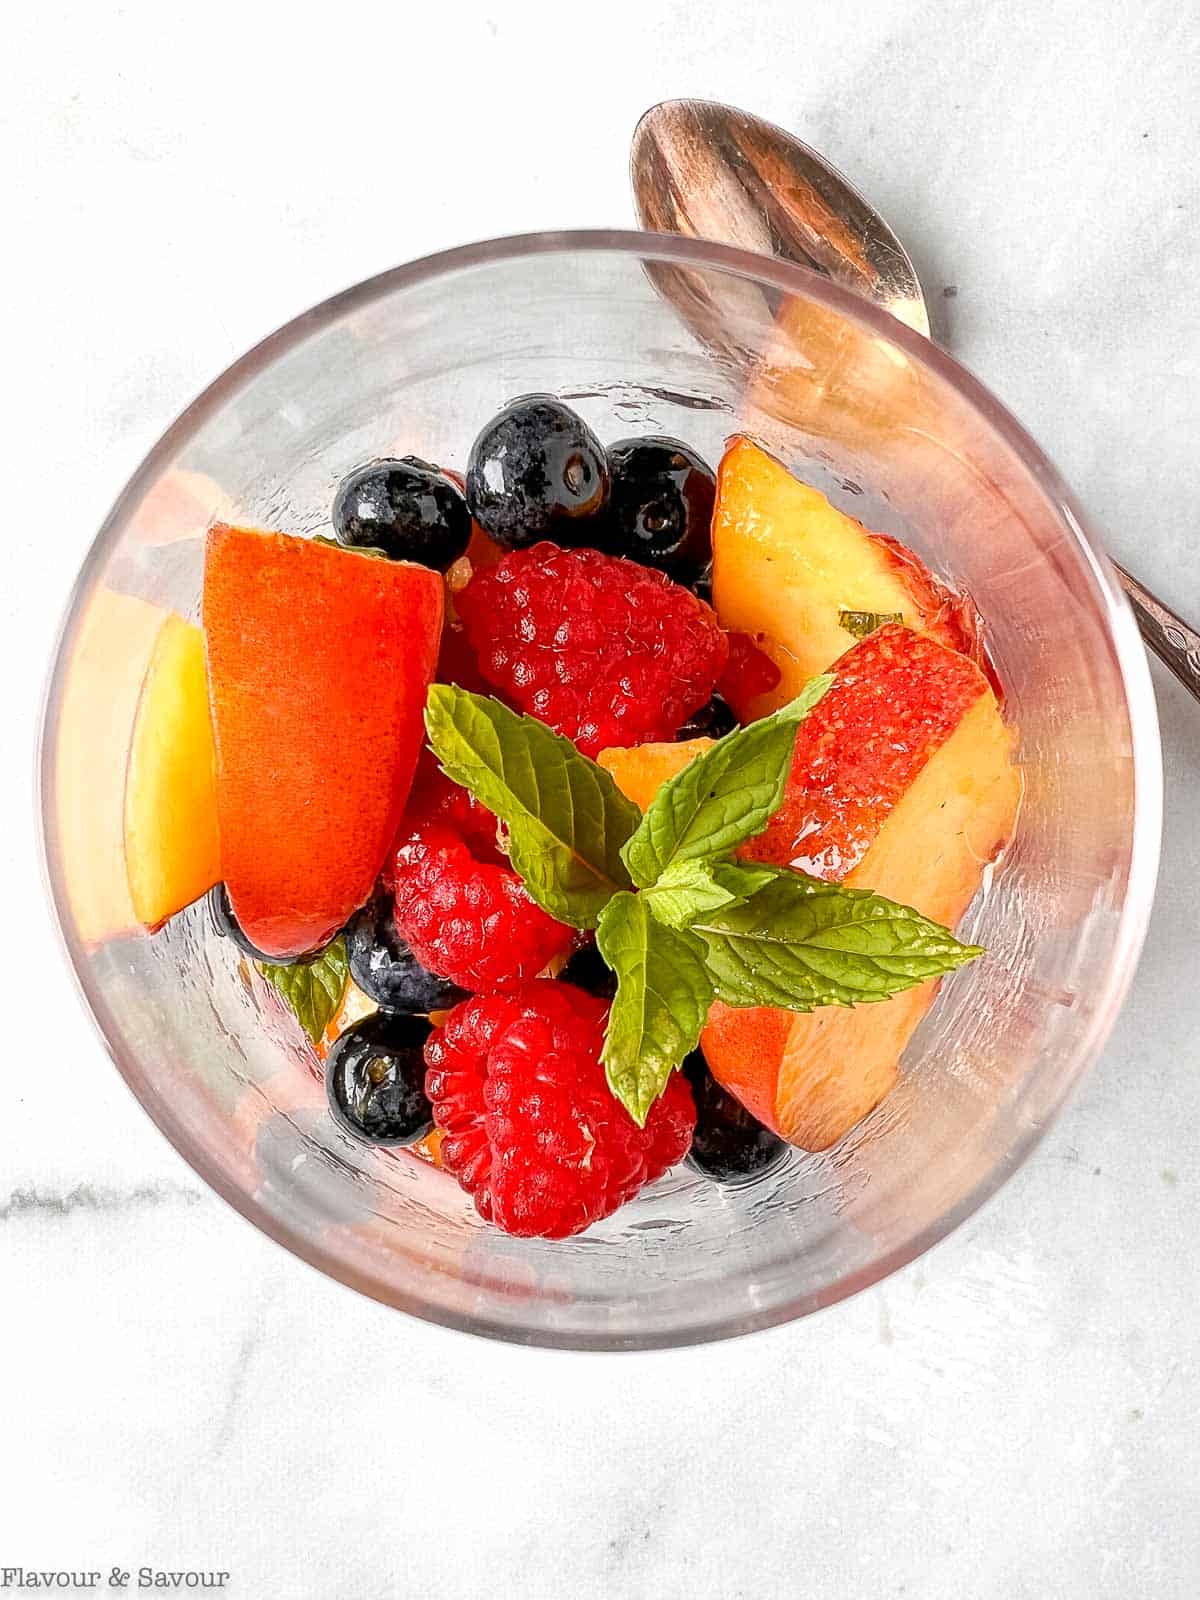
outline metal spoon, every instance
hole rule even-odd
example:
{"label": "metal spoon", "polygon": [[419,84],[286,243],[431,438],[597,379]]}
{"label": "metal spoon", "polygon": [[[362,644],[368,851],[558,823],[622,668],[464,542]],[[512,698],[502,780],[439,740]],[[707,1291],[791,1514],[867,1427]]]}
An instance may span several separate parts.
{"label": "metal spoon", "polygon": [[[928,312],[915,267],[900,241],[863,197],[815,151],[783,130],[759,118],[720,103],[684,99],[659,102],[641,117],[632,139],[631,172],[636,209],[643,228],[717,241],[785,259],[819,272],[878,305],[926,337],[931,334]],[[1145,642],[1196,698],[1200,700],[1200,634],[1113,561]]]}

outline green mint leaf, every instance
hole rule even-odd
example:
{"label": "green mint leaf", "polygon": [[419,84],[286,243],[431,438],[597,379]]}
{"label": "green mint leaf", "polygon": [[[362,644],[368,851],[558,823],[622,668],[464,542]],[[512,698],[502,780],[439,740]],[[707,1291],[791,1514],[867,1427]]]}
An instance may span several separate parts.
{"label": "green mint leaf", "polygon": [[842,607],[839,611],[839,625],[856,639],[862,640],[888,623],[899,623],[903,621],[903,613],[884,613],[850,610]]}
{"label": "green mint leaf", "polygon": [[515,713],[497,701],[451,685],[431,685],[424,716],[430,743],[444,771],[506,823],[511,864],[532,897],[552,916],[575,927],[592,928],[611,896],[631,885],[620,850],[639,824],[639,809],[622,795],[611,775],[540,721]]}
{"label": "green mint leaf", "polygon": [[746,861],[717,861],[708,865],[713,881],[729,895],[731,901],[746,900],[782,876],[789,879],[798,876],[792,869]]}
{"label": "green mint leaf", "polygon": [[622,854],[634,882],[641,887],[652,887],[675,862],[703,859],[724,853],[762,829],[781,802],[794,750],[796,726],[818,702],[833,681],[829,674],[810,680],[797,699],[770,716],[727,734],[705,753],[697,757],[659,789]]}
{"label": "green mint leaf", "polygon": [[705,969],[702,944],[690,934],[665,927],[651,915],[644,896],[623,892],[612,899],[600,914],[596,940],[603,959],[617,975],[618,987],[610,1008],[602,1056],[610,1088],[640,1127],[665,1087],[672,1071],[697,1044],[714,992]]}
{"label": "green mint leaf", "polygon": [[279,965],[262,962],[257,963],[258,969],[275,988],[314,1042],[319,1041],[342,1002],[348,980],[348,962],[344,939],[339,936],[318,955],[309,960],[289,965]]}
{"label": "green mint leaf", "polygon": [[983,953],[980,948],[961,944],[948,930],[912,910],[869,891],[823,882],[784,869],[746,900],[702,916],[692,923],[690,931],[706,943],[706,966],[718,997],[732,1006],[772,1005],[803,1012],[827,1004],[851,1005],[881,1000],[958,967]]}
{"label": "green mint leaf", "polygon": [[720,909],[743,897],[741,892],[723,885],[715,875],[715,864],[701,860],[675,860],[653,886],[642,891],[649,908],[658,921],[668,927],[679,929],[684,928],[700,914]]}

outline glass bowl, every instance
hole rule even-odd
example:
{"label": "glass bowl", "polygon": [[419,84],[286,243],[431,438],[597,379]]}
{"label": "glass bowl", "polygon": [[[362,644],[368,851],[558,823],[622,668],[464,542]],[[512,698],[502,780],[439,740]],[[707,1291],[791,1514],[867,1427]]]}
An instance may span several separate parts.
{"label": "glass bowl", "polygon": [[[636,233],[545,234],[469,246],[398,268],[335,297],[275,333],[228,370],[169,429],[123,491],[86,559],[69,606],[48,690],[41,757],[41,802],[50,887],[77,977],[118,1068],[151,1117],[198,1173],[248,1219],[312,1264],[377,1299],[432,1321],[516,1342],[613,1350],[689,1344],[777,1324],[834,1302],[905,1264],[970,1214],[1021,1163],[1103,1043],[1131,977],[1150,911],[1160,831],[1160,754],[1147,663],[1125,602],[1055,469],[997,401],[935,346],[813,274],[725,247]],[[1019,739],[1025,789],[1016,836],[967,918],[966,934],[992,953],[947,981],[907,1052],[900,1086],[858,1129],[825,1155],[793,1154],[782,1170],[744,1189],[720,1189],[680,1168],[606,1222],[565,1243],[514,1240],[483,1226],[452,1179],[406,1153],[376,1153],[349,1140],[327,1115],[317,1060],[272,995],[196,905],[152,938],[132,927],[120,847],[121,796],[131,723],[146,660],[165,608],[198,615],[204,529],[217,518],[306,534],[325,529],[336,481],[366,456],[411,453],[460,469],[479,425],[512,395],[551,389],[574,403],[606,440],[643,431],[678,434],[715,461],[728,434],[746,428],[867,526],[898,535],[976,601]]]}

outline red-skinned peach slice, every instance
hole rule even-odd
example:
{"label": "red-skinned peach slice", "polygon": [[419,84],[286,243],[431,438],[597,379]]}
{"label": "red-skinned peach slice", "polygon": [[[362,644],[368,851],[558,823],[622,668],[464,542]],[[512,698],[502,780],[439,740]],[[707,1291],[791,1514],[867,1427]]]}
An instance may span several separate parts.
{"label": "red-skinned peach slice", "polygon": [[[1011,836],[1020,794],[1020,774],[1012,763],[1013,739],[983,673],[964,657],[893,624],[853,647],[835,666],[835,683],[799,729],[793,769],[783,803],[763,834],[741,848],[746,858],[794,865],[821,877],[875,890],[953,928],[980,887],[984,871]],[[878,1103],[896,1082],[902,1051],[935,996],[934,981],[882,1002],[799,1014],[771,1008],[736,1009],[714,1002],[701,1042],[713,1074],[764,1123],[804,1149],[821,1150],[836,1142]],[[695,740],[691,746],[663,744],[603,753],[600,758],[625,793],[645,809],[657,788],[709,743]]]}
{"label": "red-skinned peach slice", "polygon": [[933,753],[946,741],[971,705],[989,689],[978,668],[964,656],[897,624],[888,624],[848,650],[836,664],[834,683],[798,730],[792,769],[784,800],[762,834],[742,847],[742,854],[753,859],[787,865],[825,879],[841,880],[860,863],[890,812]]}
{"label": "red-skinned peach slice", "polygon": [[383,560],[287,535],[218,525],[207,537],[203,616],[217,761],[217,794],[222,870],[234,912],[251,943],[269,955],[291,957],[324,943],[368,896],[388,853],[410,788],[423,735],[423,707],[438,655],[444,610],[443,578],[426,568]]}

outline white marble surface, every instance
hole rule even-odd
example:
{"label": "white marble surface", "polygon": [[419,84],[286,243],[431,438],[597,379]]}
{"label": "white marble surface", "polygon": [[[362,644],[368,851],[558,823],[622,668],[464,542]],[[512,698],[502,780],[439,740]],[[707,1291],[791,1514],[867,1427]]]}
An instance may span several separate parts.
{"label": "white marble surface", "polygon": [[1200,613],[1200,340],[1194,287],[1200,262],[1200,29],[1179,0],[974,3],[618,0],[589,14],[510,0],[401,8],[346,1],[321,13],[237,3],[70,6],[51,0],[7,18],[0,52],[6,329],[0,401],[8,466],[0,631],[10,781],[0,803],[4,1070],[0,1085],[0,1568],[226,1568],[229,1593],[255,1600],[392,1596],[598,1597],[877,1596],[1193,1600],[1200,1591],[1200,987],[1197,983],[1200,720],[1175,684],[1157,672],[1167,765],[1167,823],[1159,906],[1133,994],[1103,1059],[1029,1167],[955,1237],[889,1283],[807,1323],[724,1346],[661,1356],[571,1357],[492,1346],[404,1320],[324,1280],[257,1234],[202,1188],[132,1103],[80,1011],[44,912],[28,791],[38,685],[73,571],[111,498],[168,419],[240,350],[308,302],[405,257],[492,232],[628,221],[624,145],[639,110],[664,94],[701,94],[757,107],[830,153],[912,241],[930,289],[958,286],[945,304],[953,346],[1046,443],[1127,561],[1153,585]]}

